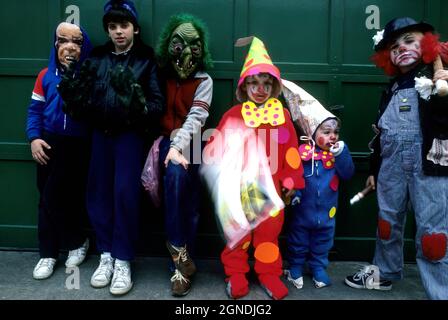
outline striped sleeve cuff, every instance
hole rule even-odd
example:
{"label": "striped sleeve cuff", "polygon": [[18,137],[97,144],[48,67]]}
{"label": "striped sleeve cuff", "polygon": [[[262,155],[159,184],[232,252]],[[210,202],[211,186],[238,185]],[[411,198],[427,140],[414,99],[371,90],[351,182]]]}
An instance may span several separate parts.
{"label": "striped sleeve cuff", "polygon": [[44,102],[46,101],[44,96],[38,94],[34,92],[33,91],[31,99],[39,101]]}
{"label": "striped sleeve cuff", "polygon": [[203,101],[198,100],[194,100],[196,101],[193,101],[192,107],[199,107],[205,109],[207,111],[209,111],[209,104]]}

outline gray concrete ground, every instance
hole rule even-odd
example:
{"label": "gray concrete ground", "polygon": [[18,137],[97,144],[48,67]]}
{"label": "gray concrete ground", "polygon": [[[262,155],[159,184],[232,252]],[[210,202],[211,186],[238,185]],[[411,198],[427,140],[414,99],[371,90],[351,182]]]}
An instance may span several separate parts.
{"label": "gray concrete ground", "polygon": [[[170,273],[168,269],[168,258],[138,257],[132,264],[134,287],[127,295],[118,298],[110,294],[108,288],[98,289],[92,288],[89,283],[91,276],[98,264],[98,256],[91,254],[79,269],[79,288],[70,290],[66,286],[67,279],[70,285],[77,285],[72,281],[74,273],[66,274],[64,259],[62,255],[53,275],[45,280],[33,280],[32,271],[39,258],[38,253],[34,252],[0,251],[0,300],[105,300],[109,299],[140,300],[167,300],[171,299],[186,300],[229,300],[226,295],[223,270],[219,260],[201,260],[196,262],[199,270],[193,284],[191,292],[185,298],[173,298],[170,293]],[[407,264],[404,270],[406,279],[394,283],[392,291],[361,290],[353,289],[345,285],[343,281],[346,276],[358,270],[365,263],[355,262],[332,262],[327,270],[333,282],[332,286],[320,289],[314,288],[310,276],[305,276],[303,289],[297,290],[288,282],[289,294],[285,300],[420,300],[426,298],[419,276],[416,264]],[[250,275],[250,293],[242,300],[266,300],[270,299],[259,285],[254,275]]]}

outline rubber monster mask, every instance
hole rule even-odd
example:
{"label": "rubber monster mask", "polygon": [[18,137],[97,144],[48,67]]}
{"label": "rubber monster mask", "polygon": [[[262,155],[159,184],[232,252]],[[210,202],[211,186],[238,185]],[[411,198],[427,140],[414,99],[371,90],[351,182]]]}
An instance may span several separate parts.
{"label": "rubber monster mask", "polygon": [[83,36],[80,28],[76,25],[64,22],[59,24],[56,30],[56,41],[55,45],[57,52],[59,63],[65,67],[68,67],[70,63],[77,62],[80,58],[82,45],[83,43]]}
{"label": "rubber monster mask", "polygon": [[182,23],[174,30],[171,36],[168,50],[171,60],[172,65],[180,79],[186,79],[193,74],[202,58],[203,52],[202,44],[199,33],[191,23]]}

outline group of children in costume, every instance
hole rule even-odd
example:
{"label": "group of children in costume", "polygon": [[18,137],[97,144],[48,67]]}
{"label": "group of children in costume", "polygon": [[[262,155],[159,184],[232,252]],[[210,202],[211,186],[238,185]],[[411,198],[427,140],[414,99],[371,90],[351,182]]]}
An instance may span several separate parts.
{"label": "group of children in costume", "polygon": [[[99,265],[91,277],[91,285],[96,288],[109,286],[112,294],[123,295],[132,288],[131,263],[135,256],[141,193],[141,174],[148,150],[157,136],[158,159],[168,250],[172,258],[172,294],[180,297],[189,293],[196,266],[191,256],[199,218],[199,164],[186,155],[195,154],[194,135],[200,134],[208,117],[212,98],[213,81],[206,71],[211,65],[206,28],[197,18],[186,14],[174,15],[162,32],[156,53],[141,40],[137,12],[131,0],[110,0],[104,7],[103,26],[111,41],[92,50],[87,36],[81,27],[62,22],[56,30],[48,67],[39,73],[28,112],[27,131],[33,157],[38,164],[40,259],[33,272],[34,279],[45,279],[52,275],[59,249],[69,249],[66,267],[82,264],[90,244],[83,231],[83,213],[87,212],[96,237],[96,247],[100,254]],[[232,244],[228,242],[221,254],[229,297],[236,299],[248,295],[249,247],[254,246],[255,270],[260,284],[272,299],[283,299],[289,291],[281,279],[282,275],[298,289],[302,288],[304,267],[308,265],[315,287],[320,288],[330,285],[331,281],[326,271],[334,237],[339,183],[354,176],[354,166],[347,144],[339,140],[341,121],[317,102],[307,103],[296,85],[281,78],[280,71],[273,63],[263,42],[254,36],[241,41],[251,45],[238,81],[236,96],[239,102],[225,113],[203,152],[221,149],[217,134],[230,130],[240,130],[251,134],[261,146],[259,150],[261,157],[270,167],[269,179],[279,197],[292,206],[290,223],[287,227],[287,267],[284,271],[278,241],[284,219],[283,206],[272,211]],[[394,71],[397,76],[383,96],[377,124],[378,134],[372,157],[376,170],[367,182],[377,186],[379,206],[378,238],[374,261],[380,271],[380,289],[391,289],[390,280],[401,279],[403,229],[406,205],[410,199],[417,217],[417,260],[428,297],[435,299],[448,299],[447,219],[448,211],[445,201],[436,201],[431,190],[447,199],[448,151],[448,101],[443,97],[433,94],[424,99],[416,89],[414,77],[424,75],[433,80],[448,80],[448,71],[434,71],[420,44],[423,37],[432,35],[433,27],[405,17],[387,23],[383,38],[374,48],[383,58],[378,65]],[[373,269],[369,266],[345,280],[352,288],[367,288]],[[269,197],[258,190],[259,202],[250,209],[262,215]],[[294,118],[279,98],[282,91],[288,107],[299,116]],[[258,166],[258,163],[245,163],[243,155],[241,167]],[[443,46],[436,46],[436,54],[440,53]],[[217,166],[225,174],[227,168]],[[296,129],[300,132],[300,145]]]}

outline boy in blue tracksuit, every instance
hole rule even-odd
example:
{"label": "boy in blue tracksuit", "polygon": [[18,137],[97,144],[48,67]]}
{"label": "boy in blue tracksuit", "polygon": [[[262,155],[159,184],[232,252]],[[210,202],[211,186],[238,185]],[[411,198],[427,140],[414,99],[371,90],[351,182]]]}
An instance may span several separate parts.
{"label": "boy in blue tracksuit", "polygon": [[63,101],[57,90],[58,85],[70,64],[74,62],[82,62],[89,53],[91,46],[87,35],[76,25],[63,22],[58,25],[54,37],[54,45],[51,50],[48,66],[40,72],[36,80],[28,110],[26,133],[31,146],[32,157],[37,163],[37,184],[40,195],[39,206],[38,231],[40,259],[33,272],[33,278],[38,279],[45,279],[51,276],[58,257],[59,249],[65,248],[69,250],[69,256],[65,264],[69,267],[77,266],[84,260],[88,247],[88,240],[83,229],[83,224],[87,217],[85,206],[85,193],[89,154],[89,142],[87,128],[82,124],[75,121],[63,112]]}
{"label": "boy in blue tracksuit", "polygon": [[320,288],[330,285],[331,281],[326,272],[329,251],[332,247],[335,229],[335,216],[337,208],[339,179],[348,180],[354,175],[354,165],[348,148],[343,141],[339,141],[340,120],[323,108],[319,103],[312,107],[302,110],[302,114],[308,113],[302,119],[307,122],[306,128],[302,128],[308,136],[309,143],[302,144],[299,149],[304,169],[305,189],[297,191],[292,203],[293,216],[290,222],[287,238],[289,269],[284,271],[288,280],[292,282],[296,288],[300,289],[303,285],[302,273],[305,262],[307,262],[312,274],[315,287]]}

